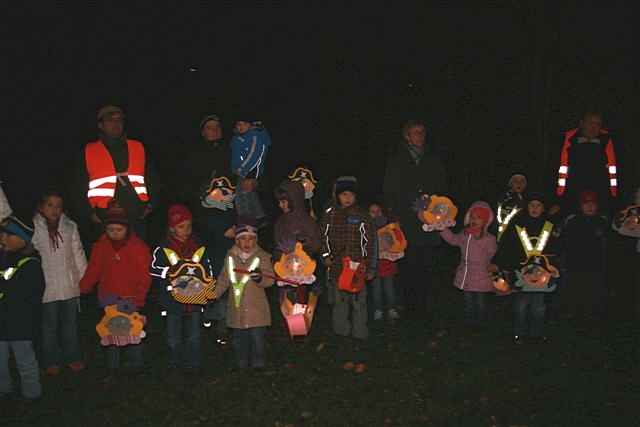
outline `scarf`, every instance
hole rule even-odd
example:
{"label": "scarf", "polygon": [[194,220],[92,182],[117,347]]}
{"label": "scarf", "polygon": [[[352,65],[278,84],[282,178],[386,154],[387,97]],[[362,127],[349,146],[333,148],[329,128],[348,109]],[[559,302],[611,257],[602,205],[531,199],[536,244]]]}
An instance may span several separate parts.
{"label": "scarf", "polygon": [[184,241],[181,241],[174,236],[169,236],[168,241],[168,247],[179,255],[181,259],[191,259],[194,254],[198,248],[198,244],[193,235]]}
{"label": "scarf", "polygon": [[64,242],[63,238],[59,231],[59,224],[60,220],[52,222],[45,217],[45,221],[46,223],[50,241],[51,246],[54,252],[60,248],[60,244]]}

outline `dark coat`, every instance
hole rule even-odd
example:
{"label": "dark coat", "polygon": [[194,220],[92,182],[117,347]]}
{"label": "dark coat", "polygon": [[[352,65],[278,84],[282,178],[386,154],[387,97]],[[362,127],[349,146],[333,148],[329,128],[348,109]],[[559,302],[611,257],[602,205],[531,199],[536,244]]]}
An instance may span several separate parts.
{"label": "dark coat", "polygon": [[389,159],[386,168],[383,188],[385,203],[392,213],[399,218],[404,232],[410,244],[419,246],[428,245],[436,245],[440,242],[438,233],[426,233],[421,229],[422,223],[418,220],[416,212],[413,208],[413,204],[421,194],[438,195],[446,195],[448,189],[446,172],[443,164],[439,158],[426,150],[420,162],[416,164],[408,150],[406,143],[402,143],[395,154]]}
{"label": "dark coat", "polygon": [[593,216],[588,216],[581,214],[577,214],[568,216],[563,225],[561,233],[561,243],[563,248],[564,262],[565,266],[569,271],[578,272],[603,272],[605,269],[605,264],[607,248],[607,236],[609,232],[609,224],[607,218],[599,215]]}
{"label": "dark coat", "polygon": [[[0,341],[32,340],[37,336],[37,332],[41,326],[40,315],[45,284],[44,278],[39,259],[35,258],[24,263],[8,281],[0,277],[0,316]],[[6,271],[7,268],[16,267],[21,258],[26,258],[15,254],[8,254],[0,270]]]}
{"label": "dark coat", "polygon": [[289,204],[290,212],[282,214],[275,223],[274,230],[274,240],[276,247],[273,256],[277,260],[284,249],[293,250],[294,246],[297,241],[301,242],[305,251],[311,256],[317,254],[321,248],[321,238],[319,226],[316,222],[310,215],[305,204],[305,197],[304,188],[300,183],[286,180],[275,190],[276,194],[280,192],[285,193]]}

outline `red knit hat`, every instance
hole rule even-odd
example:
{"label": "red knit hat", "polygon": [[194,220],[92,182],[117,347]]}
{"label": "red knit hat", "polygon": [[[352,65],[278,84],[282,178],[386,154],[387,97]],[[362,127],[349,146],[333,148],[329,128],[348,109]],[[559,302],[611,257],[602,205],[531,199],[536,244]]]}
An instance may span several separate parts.
{"label": "red knit hat", "polygon": [[591,202],[598,204],[598,198],[596,193],[592,191],[587,190],[580,193],[580,204],[585,204]]}
{"label": "red knit hat", "polygon": [[174,204],[169,207],[168,212],[168,227],[172,228],[181,223],[188,220],[192,220],[192,215],[188,208],[184,205],[180,204]]}
{"label": "red knit hat", "polygon": [[482,219],[485,224],[489,222],[491,218],[492,213],[491,212],[488,208],[481,206],[473,206],[470,211],[470,215],[473,215],[481,219]]}

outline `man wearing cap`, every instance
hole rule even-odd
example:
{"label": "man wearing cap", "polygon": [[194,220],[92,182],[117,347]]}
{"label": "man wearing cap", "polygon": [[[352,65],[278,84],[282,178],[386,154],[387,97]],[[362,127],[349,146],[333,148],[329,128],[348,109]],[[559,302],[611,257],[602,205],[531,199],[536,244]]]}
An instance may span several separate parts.
{"label": "man wearing cap", "polygon": [[[602,127],[602,117],[600,113],[594,111],[585,113],[578,128],[570,130],[565,133],[563,145],[561,151],[557,178],[556,193],[560,205],[568,214],[579,210],[579,195],[586,190],[594,191],[597,195],[601,211],[608,213],[609,209],[614,207],[612,202],[617,198],[619,184],[618,179],[619,175],[613,139],[609,132]],[[554,207],[551,212],[556,211],[558,207]]]}
{"label": "man wearing cap", "polygon": [[82,201],[80,211],[95,224],[103,224],[108,205],[114,199],[124,208],[128,215],[130,222],[138,235],[144,238],[146,234],[144,219],[152,211],[154,191],[157,187],[156,176],[143,144],[139,141],[127,138],[124,129],[124,113],[120,107],[109,105],[99,109],[97,116],[99,132],[99,139],[85,145],[82,155],[82,164],[79,168],[78,184],[82,190]]}
{"label": "man wearing cap", "polygon": [[414,207],[414,202],[423,194],[436,195],[446,195],[447,187],[447,178],[444,166],[440,159],[431,153],[425,145],[426,133],[424,123],[410,119],[404,126],[402,130],[403,141],[387,163],[383,187],[385,201],[388,207],[400,220],[409,245],[406,251],[406,256],[401,268],[400,281],[407,308],[413,311],[424,311],[428,284],[427,268],[433,264],[434,249],[440,242],[439,234],[434,232],[430,233],[423,232]]}

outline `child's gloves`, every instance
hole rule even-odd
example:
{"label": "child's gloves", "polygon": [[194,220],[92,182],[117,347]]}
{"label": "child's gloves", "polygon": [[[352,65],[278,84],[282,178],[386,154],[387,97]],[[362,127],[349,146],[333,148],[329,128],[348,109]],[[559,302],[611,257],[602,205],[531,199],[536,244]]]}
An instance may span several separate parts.
{"label": "child's gloves", "polygon": [[260,283],[263,277],[261,272],[260,269],[256,269],[250,273],[250,279],[257,283]]}

